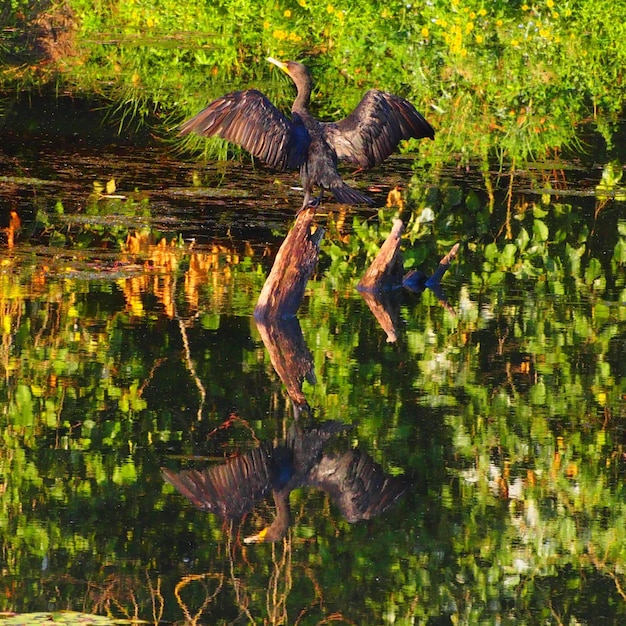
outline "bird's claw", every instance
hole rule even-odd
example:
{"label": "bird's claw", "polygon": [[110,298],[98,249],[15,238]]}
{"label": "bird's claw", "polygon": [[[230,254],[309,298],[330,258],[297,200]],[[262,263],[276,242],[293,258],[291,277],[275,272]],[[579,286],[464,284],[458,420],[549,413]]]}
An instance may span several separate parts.
{"label": "bird's claw", "polygon": [[321,202],[321,197],[316,197],[311,199],[305,199],[305,200],[301,208],[296,212],[296,217],[303,211],[310,208],[316,208],[320,206]]}

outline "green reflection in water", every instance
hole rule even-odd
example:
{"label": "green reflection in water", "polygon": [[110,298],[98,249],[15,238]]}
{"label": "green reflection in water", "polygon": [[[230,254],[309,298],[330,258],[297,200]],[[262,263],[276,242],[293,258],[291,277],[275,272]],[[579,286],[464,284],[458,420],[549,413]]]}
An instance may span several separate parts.
{"label": "green reflection in water", "polygon": [[[359,295],[347,266],[359,277],[389,223],[384,214],[379,225],[354,223],[341,238],[330,228],[319,276],[310,283],[299,321],[314,361],[318,384],[304,388],[317,416],[354,425],[345,445],[359,444],[390,472],[403,473],[414,485],[407,497],[381,518],[351,526],[339,517],[322,493],[301,490],[292,494],[293,528],[285,544],[243,546],[238,528],[195,510],[161,481],[160,466],[201,456],[200,466],[284,433],[290,406],[250,316],[268,265],[251,256],[173,246],[149,248],[147,268],[101,267],[94,273],[77,271],[76,260],[21,257],[21,248],[4,258],[1,277],[2,448],[0,452],[0,536],[3,558],[1,610],[28,611],[70,608],[154,620],[180,620],[201,610],[204,622],[227,623],[237,619],[263,623],[317,623],[334,615],[361,625],[452,617],[459,623],[594,620],[601,605],[605,621],[619,621],[625,613],[624,383],[624,226],[617,212],[584,202],[568,203],[518,196],[510,204],[499,198],[492,211],[485,196],[474,198],[458,180],[416,197],[413,215],[432,208],[435,218],[408,232],[406,259],[420,249],[430,272],[449,243],[465,233],[466,245],[443,282],[456,316],[443,307],[432,292],[401,297],[399,340],[391,345]],[[242,523],[246,535],[272,518],[271,507],[265,504]]]}

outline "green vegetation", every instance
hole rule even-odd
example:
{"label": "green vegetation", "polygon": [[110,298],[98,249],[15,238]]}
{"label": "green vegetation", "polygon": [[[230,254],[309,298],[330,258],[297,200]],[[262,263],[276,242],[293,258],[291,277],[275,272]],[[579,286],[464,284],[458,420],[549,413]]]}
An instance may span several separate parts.
{"label": "green vegetation", "polygon": [[[616,120],[623,107],[623,74],[626,64],[624,0],[572,0],[562,4],[547,0],[535,3],[483,2],[475,0],[376,3],[357,1],[342,5],[302,1],[281,3],[228,0],[218,3],[165,1],[151,4],[125,0],[94,3],[72,0],[45,7],[16,0],[5,16],[7,38],[0,50],[5,66],[0,85],[6,99],[12,90],[52,85],[56,90],[106,102],[117,125],[130,127],[149,121],[160,136],[169,137],[175,124],[224,91],[254,85],[266,91],[277,103],[288,105],[292,87],[263,61],[267,54],[304,60],[311,65],[318,83],[313,102],[320,116],[334,117],[350,111],[367,87],[378,87],[410,97],[439,130],[437,142],[420,148],[424,161],[434,163],[457,160],[461,163],[497,158],[519,164],[528,158],[541,158],[579,142],[581,126],[598,132],[610,148],[615,142]],[[39,52],[39,63],[32,59],[32,48]]]}
{"label": "green vegetation", "polygon": [[[237,528],[189,507],[159,476],[162,464],[211,463],[281,434],[291,418],[289,402],[251,317],[276,241],[288,226],[254,232],[267,217],[250,204],[230,207],[228,193],[215,193],[203,214],[190,190],[119,193],[110,175],[97,187],[88,179],[65,198],[61,183],[33,179],[16,156],[16,175],[0,177],[13,203],[1,235],[5,252],[0,260],[0,613],[40,611],[27,619],[88,622],[93,615],[60,613],[67,609],[119,619],[197,623],[322,624],[480,623],[525,624],[622,623],[626,616],[625,398],[626,238],[623,143],[619,140],[626,47],[623,0],[522,3],[455,1],[365,3],[255,2],[248,0],[191,3],[120,1],[47,4],[12,0],[0,14],[1,106],[7,122],[26,92],[67,93],[105,107],[114,131],[144,128],[171,140],[176,123],[222,92],[254,85],[287,107],[292,86],[263,62],[266,55],[307,60],[319,81],[313,100],[321,117],[347,113],[368,86],[384,88],[411,98],[438,129],[437,141],[420,144],[414,178],[403,204],[405,267],[430,273],[455,242],[463,245],[443,284],[456,314],[443,307],[433,292],[403,293],[397,304],[400,332],[391,345],[354,287],[391,227],[392,208],[366,220],[329,208],[318,274],[309,284],[299,320],[314,361],[317,383],[303,388],[317,419],[338,419],[354,427],[336,446],[357,445],[412,485],[405,499],[382,518],[350,526],[319,492],[293,493],[294,527],[284,545],[246,547],[239,538],[272,518],[271,506],[263,505]],[[203,247],[178,234],[202,218],[225,235]],[[241,213],[251,235],[236,239],[229,230]],[[176,207],[175,226],[159,221],[159,213]],[[603,167],[588,174],[586,157]]]}
{"label": "green vegetation", "polygon": [[[460,623],[499,622],[514,624],[592,622],[600,604],[609,623],[624,619],[625,532],[623,427],[626,380],[623,363],[626,226],[616,203],[599,198],[551,195],[546,187],[552,178],[539,169],[533,173],[547,192],[530,196],[495,190],[495,198],[461,178],[413,192],[409,214],[423,217],[408,224],[404,255],[408,264],[430,273],[451,242],[461,239],[465,247],[446,276],[445,287],[458,314],[453,317],[428,290],[418,298],[406,293],[399,308],[404,326],[397,343],[390,345],[353,286],[389,229],[390,211],[346,229],[337,216],[330,215],[318,280],[311,281],[300,319],[319,382],[304,389],[319,419],[338,419],[354,426],[348,437],[391,471],[404,474],[414,486],[405,499],[384,517],[350,527],[316,491],[293,493],[294,528],[286,545],[245,548],[220,519],[195,511],[160,480],[159,466],[200,454],[203,463],[281,435],[290,405],[249,316],[269,266],[261,258],[228,250],[197,251],[181,242],[153,245],[139,232],[124,239],[119,228],[131,213],[149,227],[153,207],[149,201],[131,203],[128,215],[118,199],[102,197],[86,204],[91,222],[81,224],[59,206],[38,218],[54,236],[50,259],[18,247],[3,260],[0,289],[3,450],[0,455],[0,542],[5,555],[0,610],[29,611],[68,608],[123,618],[179,620],[200,610],[208,623],[229,623],[242,613],[250,623],[316,623],[332,617],[359,624],[407,623],[449,614]],[[88,261],[94,246],[123,246],[114,263]],[[265,505],[244,522],[243,534],[272,518]],[[599,197],[619,188],[619,176],[608,168]]]}

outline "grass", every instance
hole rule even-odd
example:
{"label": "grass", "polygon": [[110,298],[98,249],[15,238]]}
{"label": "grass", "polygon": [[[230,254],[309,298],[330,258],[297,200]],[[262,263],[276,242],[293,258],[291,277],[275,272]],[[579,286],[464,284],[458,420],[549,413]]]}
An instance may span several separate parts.
{"label": "grass", "polygon": [[[541,158],[576,144],[581,124],[590,124],[609,146],[616,144],[616,120],[623,110],[623,75],[626,64],[626,26],[623,20],[623,2],[576,0],[558,4],[551,0],[533,3],[485,2],[470,0],[377,3],[358,0],[335,5],[331,2],[226,0],[220,3],[165,1],[147,4],[133,0],[100,1],[70,0],[44,13],[28,10],[29,3],[14,0],[14,8],[5,19],[5,32],[10,35],[0,50],[4,62],[0,90],[35,89],[52,82],[62,90],[106,102],[120,127],[151,123],[159,136],[172,136],[176,124],[225,91],[253,86],[263,89],[278,105],[288,108],[293,94],[291,86],[264,62],[266,55],[303,60],[312,68],[317,84],[313,100],[313,111],[322,118],[342,117],[353,108],[367,88],[378,87],[410,98],[438,130],[437,142],[419,145],[423,161],[433,163],[497,160],[518,162]],[[38,43],[39,61],[26,58],[26,39],[18,36],[29,25]],[[62,49],[52,42],[54,26],[64,32]]]}

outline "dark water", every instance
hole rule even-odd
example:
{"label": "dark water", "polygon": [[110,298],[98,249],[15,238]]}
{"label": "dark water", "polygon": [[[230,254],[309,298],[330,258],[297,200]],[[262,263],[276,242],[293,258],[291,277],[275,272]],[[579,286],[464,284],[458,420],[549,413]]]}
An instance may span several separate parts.
{"label": "dark water", "polygon": [[[150,622],[312,624],[621,624],[626,613],[624,205],[595,191],[603,168],[571,162],[516,173],[511,197],[508,178],[493,171],[493,211],[479,170],[451,170],[426,179],[416,213],[427,207],[436,213],[412,241],[407,240],[405,256],[429,274],[456,240],[463,243],[458,257],[443,278],[444,302],[432,291],[396,293],[391,308],[398,340],[391,343],[355,286],[370,261],[363,251],[382,240],[375,211],[346,215],[329,202],[317,219],[327,230],[317,273],[309,283],[295,329],[284,330],[280,345],[292,345],[316,375],[302,384],[312,415],[301,415],[294,435],[294,407],[251,314],[278,247],[292,220],[299,193],[289,188],[298,181],[245,164],[202,168],[161,148],[63,148],[40,144],[35,152],[18,148],[4,151],[0,206],[7,228],[14,210],[22,220],[14,248],[4,247],[0,268],[0,611],[23,612],[69,610]],[[195,508],[163,480],[161,469],[214,468],[230,460],[233,476],[241,478],[241,460],[274,449],[260,479],[247,466],[246,480],[234,479],[218,499],[225,508],[251,508],[240,520],[228,521]],[[303,478],[292,483],[291,517],[284,539],[268,544],[245,543],[277,516],[267,476],[283,487],[297,472],[278,457],[294,437],[313,459],[299,457]],[[411,179],[411,160],[398,159],[369,179],[382,203],[388,190]],[[94,182],[115,180],[118,197],[93,197]],[[252,507],[252,484],[265,483]],[[352,219],[367,219],[368,235]]]}

